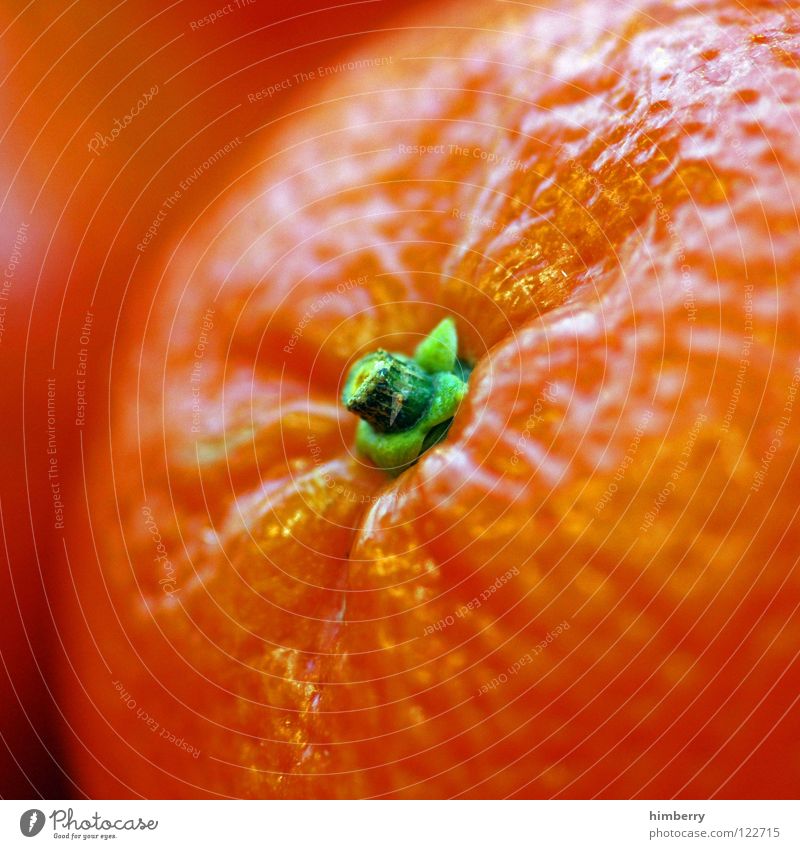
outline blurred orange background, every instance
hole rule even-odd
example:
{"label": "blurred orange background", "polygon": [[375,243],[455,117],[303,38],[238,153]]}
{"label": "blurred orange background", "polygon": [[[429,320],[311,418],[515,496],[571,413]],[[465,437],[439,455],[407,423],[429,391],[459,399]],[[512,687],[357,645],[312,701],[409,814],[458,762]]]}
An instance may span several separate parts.
{"label": "blurred orange background", "polygon": [[[0,797],[68,797],[75,794],[59,741],[65,731],[52,684],[55,668],[68,663],[53,616],[57,600],[72,580],[60,534],[54,533],[47,414],[48,381],[74,381],[81,330],[91,312],[92,367],[85,389],[93,412],[85,427],[63,427],[58,430],[58,477],[61,487],[80,466],[77,460],[95,428],[107,427],[107,354],[114,341],[120,305],[146,296],[156,282],[157,249],[138,263],[137,242],[156,217],[175,180],[235,137],[241,138],[242,155],[221,161],[213,176],[192,187],[192,210],[200,210],[244,160],[259,131],[293,113],[302,97],[302,88],[288,88],[254,100],[245,96],[325,59],[349,51],[396,13],[417,5],[410,0],[278,4],[267,0],[240,1],[210,26],[196,23],[221,8],[219,0],[108,3],[35,0],[19,11],[6,3],[0,11],[0,109],[3,115],[0,250],[11,281],[0,327],[0,356],[3,366],[0,514],[3,539],[0,574]],[[116,124],[147,92],[154,92],[130,126]],[[158,248],[167,245],[175,220],[168,217],[158,231]],[[86,539],[86,557],[92,557],[92,539]]]}

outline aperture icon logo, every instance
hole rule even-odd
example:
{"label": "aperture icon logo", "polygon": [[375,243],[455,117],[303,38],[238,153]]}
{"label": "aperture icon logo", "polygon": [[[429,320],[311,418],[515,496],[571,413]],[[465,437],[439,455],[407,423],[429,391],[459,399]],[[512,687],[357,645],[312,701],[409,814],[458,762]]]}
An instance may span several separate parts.
{"label": "aperture icon logo", "polygon": [[32,837],[38,835],[44,826],[45,822],[45,815],[40,809],[31,809],[24,812],[20,818],[20,829],[22,834],[28,837]]}

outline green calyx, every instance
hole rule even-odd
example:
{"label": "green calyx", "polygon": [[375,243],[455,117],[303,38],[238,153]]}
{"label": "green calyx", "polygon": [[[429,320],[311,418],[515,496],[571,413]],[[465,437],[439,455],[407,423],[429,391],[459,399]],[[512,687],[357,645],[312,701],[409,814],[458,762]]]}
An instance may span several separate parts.
{"label": "green calyx", "polygon": [[417,460],[422,453],[444,438],[457,409],[467,390],[468,369],[457,357],[457,332],[453,318],[446,318],[419,344],[412,358],[379,350],[362,358],[351,368],[341,399],[347,408],[361,417],[356,436],[356,447],[380,467],[392,474],[398,474]]}

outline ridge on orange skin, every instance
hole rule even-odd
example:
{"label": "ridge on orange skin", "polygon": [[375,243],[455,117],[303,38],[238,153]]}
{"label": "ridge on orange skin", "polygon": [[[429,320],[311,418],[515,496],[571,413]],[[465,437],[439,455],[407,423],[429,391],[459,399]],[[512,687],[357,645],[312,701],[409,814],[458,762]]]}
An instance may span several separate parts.
{"label": "ridge on orange skin", "polygon": [[[434,27],[419,19],[374,46],[394,61],[331,84],[288,129],[268,142],[264,159],[190,235],[169,266],[144,329],[131,333],[117,379],[118,407],[111,444],[96,448],[89,501],[101,561],[76,573],[76,612],[67,628],[84,692],[69,695],[78,783],[90,795],[300,797],[794,797],[800,790],[797,712],[800,591],[796,567],[800,432],[793,403],[800,382],[798,296],[800,165],[800,23],[796,3],[664,2],[559,4],[544,10],[459,4]],[[475,372],[448,438],[394,482],[352,454],[355,421],[336,402],[354,358],[378,347],[407,352],[447,314],[454,314]],[[172,566],[174,591],[166,592],[142,506],[150,508]],[[159,728],[175,731],[198,755],[164,739],[121,700],[115,678]],[[197,340],[209,308],[213,315],[193,396]]]}

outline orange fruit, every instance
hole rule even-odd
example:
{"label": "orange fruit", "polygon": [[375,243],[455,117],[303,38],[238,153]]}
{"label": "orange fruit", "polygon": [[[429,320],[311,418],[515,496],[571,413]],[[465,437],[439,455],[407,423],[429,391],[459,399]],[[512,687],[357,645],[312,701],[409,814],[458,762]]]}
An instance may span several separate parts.
{"label": "orange fruit", "polygon": [[[798,260],[800,18],[795,3],[556,3],[550,8],[458,6],[412,18],[353,58],[358,76],[331,76],[293,123],[264,142],[264,156],[186,231],[157,274],[145,315],[123,314],[112,379],[115,411],[110,440],[97,436],[86,494],[92,530],[70,541],[76,590],[65,602],[73,668],[65,676],[76,784],[89,795],[301,797],[618,797],[795,796],[800,788],[797,711],[800,583],[796,572],[799,451]],[[446,315],[456,318],[460,357],[475,367],[447,438],[393,478],[353,449],[356,421],[338,400],[354,359],[379,348],[406,354]]]}

